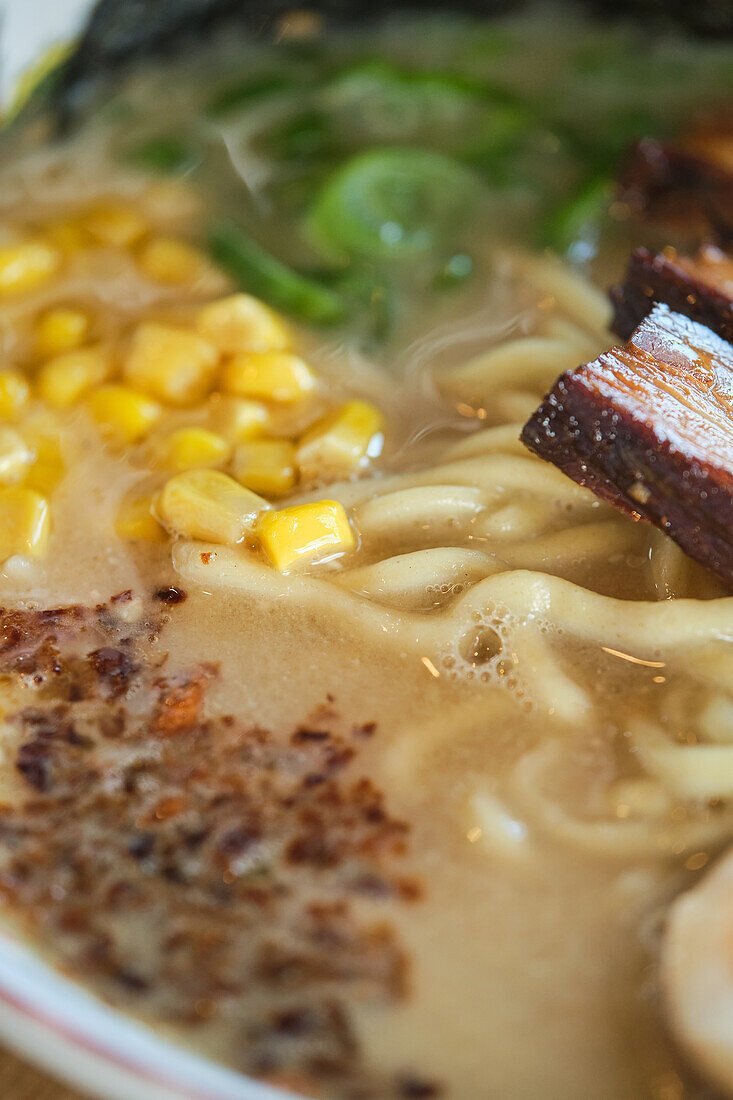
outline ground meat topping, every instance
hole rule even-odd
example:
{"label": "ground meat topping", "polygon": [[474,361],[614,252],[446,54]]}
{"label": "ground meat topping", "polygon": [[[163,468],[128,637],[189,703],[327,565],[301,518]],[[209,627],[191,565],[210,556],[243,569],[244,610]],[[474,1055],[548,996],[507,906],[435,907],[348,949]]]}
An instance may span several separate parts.
{"label": "ground meat topping", "polygon": [[157,589],[155,593],[155,599],[159,601],[171,605],[181,604],[186,598],[186,593],[181,589],[172,585]]}
{"label": "ground meat topping", "polygon": [[133,631],[112,601],[95,609],[0,612],[0,670],[21,677],[34,670],[34,705],[20,708],[8,720],[19,737],[15,765],[28,796],[0,811],[0,892],[67,969],[112,1002],[152,1019],[217,1035],[217,1050],[240,1069],[275,1082],[292,1082],[313,1095],[364,1098],[438,1096],[441,1090],[408,1067],[393,1078],[366,1063],[353,1020],[354,1005],[389,1006],[409,992],[409,964],[388,916],[392,906],[419,900],[422,887],[400,871],[409,843],[409,826],[391,816],[381,792],[357,770],[359,746],[377,730],[371,721],[340,734],[332,700],[284,738],[207,710],[207,690],[219,673],[211,664],[164,676],[148,656],[149,638],[160,628],[145,614]]}

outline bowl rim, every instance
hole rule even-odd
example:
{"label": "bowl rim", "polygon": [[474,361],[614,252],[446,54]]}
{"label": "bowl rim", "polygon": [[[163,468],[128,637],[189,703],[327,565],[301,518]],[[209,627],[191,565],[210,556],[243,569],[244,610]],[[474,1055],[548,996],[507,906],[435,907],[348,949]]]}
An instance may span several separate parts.
{"label": "bowl rim", "polygon": [[0,1038],[19,1055],[74,1086],[106,1100],[127,1100],[134,1094],[137,1100],[284,1100],[295,1095],[246,1076],[190,1050],[104,1002],[53,967],[15,933],[0,928]]}

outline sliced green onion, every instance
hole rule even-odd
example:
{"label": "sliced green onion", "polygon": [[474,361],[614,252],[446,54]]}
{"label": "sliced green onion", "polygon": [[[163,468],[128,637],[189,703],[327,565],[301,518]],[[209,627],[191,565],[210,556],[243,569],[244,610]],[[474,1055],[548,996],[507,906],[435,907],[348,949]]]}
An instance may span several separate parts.
{"label": "sliced green onion", "polygon": [[313,241],[326,252],[378,259],[408,259],[428,252],[449,234],[455,234],[464,223],[482,191],[474,174],[450,158],[424,150],[395,148],[370,151],[354,157],[332,175],[316,197],[308,218],[308,228]]}
{"label": "sliced green onion", "polygon": [[436,289],[451,289],[463,284],[472,277],[474,270],[473,258],[468,253],[457,253],[448,259],[436,275],[433,284]]}
{"label": "sliced green onion", "polygon": [[355,104],[363,107],[365,98],[372,100],[379,99],[383,105],[398,109],[403,104],[410,102],[425,106],[427,101],[436,107],[465,108],[467,102],[476,94],[477,86],[469,79],[438,71],[406,70],[381,60],[360,62],[345,69],[324,88],[323,97],[327,104],[339,108]]}
{"label": "sliced green onion", "polygon": [[195,168],[200,160],[198,153],[181,138],[173,135],[148,139],[128,148],[124,154],[124,159],[134,166],[162,174],[183,175]]}
{"label": "sliced green onion", "polygon": [[483,80],[463,73],[440,69],[411,69],[380,59],[365,59],[346,66],[327,83],[323,90],[325,100],[333,106],[339,106],[352,100],[362,98],[364,94],[381,95],[386,98],[424,95],[445,100],[465,106],[469,99],[482,100],[507,97],[508,93],[494,89]]}
{"label": "sliced green onion", "polygon": [[627,148],[633,141],[642,137],[663,137],[665,127],[651,113],[641,109],[634,109],[617,112],[610,112],[601,120],[596,130],[579,130],[574,136],[576,146],[591,170],[612,172],[617,169],[619,161]]}
{"label": "sliced green onion", "polygon": [[295,271],[271,255],[242,232],[238,226],[229,222],[221,222],[214,225],[209,232],[208,249],[213,260],[243,289],[261,298],[276,308],[281,309],[299,319],[312,324],[334,324],[343,320],[345,313],[344,302],[338,294],[314,280]]}
{"label": "sliced green onion", "polygon": [[229,84],[218,90],[205,107],[206,114],[213,118],[222,118],[268,95],[290,90],[296,85],[290,77],[279,74],[268,74]]}
{"label": "sliced green onion", "polygon": [[266,145],[268,153],[282,160],[297,161],[312,160],[323,157],[332,151],[334,144],[334,136],[332,124],[325,113],[314,108],[305,110],[289,118],[279,126],[269,127],[266,133]]}
{"label": "sliced green onion", "polygon": [[462,143],[475,128],[480,126],[485,104],[485,88],[469,78],[441,71],[408,70],[383,61],[363,61],[344,70],[318,91],[318,101],[328,113],[344,147],[350,148],[367,143],[419,142],[423,146],[449,151]]}
{"label": "sliced green onion", "polygon": [[486,108],[476,135],[465,148],[461,157],[463,161],[492,180],[501,174],[500,162],[505,162],[511,154],[530,133],[535,123],[531,115],[523,107],[513,104],[498,104]]}
{"label": "sliced green onion", "polygon": [[589,260],[595,253],[604,217],[607,213],[613,192],[613,183],[607,176],[601,176],[590,180],[568,200],[562,202],[552,210],[541,229],[541,245],[577,261]]}

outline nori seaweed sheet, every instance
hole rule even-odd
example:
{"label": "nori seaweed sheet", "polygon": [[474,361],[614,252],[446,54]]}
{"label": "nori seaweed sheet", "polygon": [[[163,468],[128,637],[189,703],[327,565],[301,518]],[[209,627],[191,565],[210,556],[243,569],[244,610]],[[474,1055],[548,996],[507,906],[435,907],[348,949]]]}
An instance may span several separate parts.
{"label": "nori seaweed sheet", "polygon": [[[95,88],[129,63],[146,57],[166,55],[199,46],[206,34],[230,21],[252,34],[267,35],[285,13],[301,7],[322,14],[326,21],[339,24],[359,24],[400,12],[444,13],[489,16],[518,11],[525,3],[508,0],[455,0],[448,6],[444,0],[313,0],[304,6],[289,0],[100,0],[93,9],[74,53],[53,75],[29,105],[26,113],[35,113],[40,109],[52,112],[57,130],[65,130],[93,99]],[[675,28],[691,35],[733,36],[733,4],[728,0],[586,0],[567,0],[567,4],[609,19],[632,18],[643,22],[650,30]]]}

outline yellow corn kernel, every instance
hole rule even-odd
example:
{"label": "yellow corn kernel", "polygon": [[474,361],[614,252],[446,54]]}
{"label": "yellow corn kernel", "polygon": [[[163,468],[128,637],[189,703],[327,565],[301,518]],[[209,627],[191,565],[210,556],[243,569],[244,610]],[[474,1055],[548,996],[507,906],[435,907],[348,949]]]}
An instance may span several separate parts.
{"label": "yellow corn kernel", "polygon": [[281,403],[292,403],[303,398],[316,387],[316,378],[310,368],[300,357],[284,352],[269,351],[243,353],[232,358],[225,366],[222,379],[223,390],[238,396],[266,400]]}
{"label": "yellow corn kernel", "polygon": [[11,369],[0,370],[0,419],[7,420],[14,420],[23,410],[30,399],[30,386],[26,378],[21,372]]}
{"label": "yellow corn kernel", "polygon": [[174,286],[193,283],[205,273],[209,265],[205,256],[198,250],[184,241],[166,237],[158,237],[147,242],[142,248],[138,257],[138,264],[145,276],[157,283]]}
{"label": "yellow corn kernel", "polygon": [[55,274],[61,264],[61,254],[54,246],[42,240],[28,240],[0,248],[0,295],[12,294],[33,289],[46,281]]}
{"label": "yellow corn kernel", "polygon": [[64,467],[61,450],[58,440],[55,436],[25,432],[36,455],[35,461],[29,471],[24,483],[26,487],[31,488],[44,495],[50,495],[60,482],[64,472]]}
{"label": "yellow corn kernel", "polygon": [[32,489],[16,486],[0,489],[0,560],[4,561],[13,556],[42,557],[46,552],[50,530],[50,521],[48,504],[44,497]]}
{"label": "yellow corn kernel", "polygon": [[267,502],[222,472],[213,470],[194,470],[176,475],[166,483],[156,501],[156,514],[169,530],[184,537],[234,545],[241,541],[247,531],[251,529],[258,514],[267,506]]}
{"label": "yellow corn kernel", "polygon": [[40,398],[48,404],[57,408],[67,408],[76,402],[89,390],[105,381],[112,373],[113,365],[109,352],[100,347],[78,349],[55,357],[47,362],[40,368],[37,378],[37,391]]}
{"label": "yellow corn kernel", "polygon": [[277,511],[264,513],[260,516],[255,529],[255,533],[272,564],[280,571],[287,571],[295,564],[322,551],[327,551],[330,555],[348,550],[354,546],[354,536],[343,506],[337,501],[323,500],[316,502],[297,505]]}
{"label": "yellow corn kernel", "polygon": [[0,482],[7,485],[21,481],[35,457],[35,453],[28,445],[23,437],[14,428],[7,426],[0,426]]}
{"label": "yellow corn kernel", "polygon": [[211,388],[219,354],[210,343],[193,332],[153,322],[140,324],[135,333],[123,369],[125,379],[133,385],[151,393],[165,403],[180,406],[191,405],[203,399]]}
{"label": "yellow corn kernel", "polygon": [[153,513],[153,502],[150,496],[124,501],[115,520],[115,530],[121,538],[132,541],[164,542],[167,536],[163,528]]}
{"label": "yellow corn kernel", "polygon": [[233,354],[250,351],[285,350],[291,345],[291,334],[285,322],[272,310],[258,299],[243,293],[238,293],[208,304],[201,309],[197,316],[197,326],[200,332],[224,354]]}
{"label": "yellow corn kernel", "polygon": [[212,400],[211,412],[214,425],[225,437],[235,443],[246,442],[260,437],[265,434],[270,424],[270,413],[267,407],[261,403],[229,396],[216,395]]}
{"label": "yellow corn kernel", "polygon": [[296,481],[295,448],[291,442],[283,440],[264,440],[241,444],[236,450],[233,462],[233,473],[240,483],[250,489],[271,496],[282,495],[292,489]]}
{"label": "yellow corn kernel", "polygon": [[359,400],[349,402],[328,414],[309,428],[301,439],[297,451],[298,465],[304,477],[347,477],[356,469],[381,453],[384,440],[384,420],[379,410],[369,403]]}
{"label": "yellow corn kernel", "polygon": [[136,443],[147,435],[162,414],[161,406],[146,394],[123,385],[104,385],[91,392],[88,398],[88,406],[92,415],[101,427],[117,440],[130,444]]}
{"label": "yellow corn kernel", "polygon": [[88,247],[91,242],[90,234],[76,221],[71,219],[54,222],[44,228],[44,233],[50,242],[64,255],[71,255]]}
{"label": "yellow corn kernel", "polygon": [[48,310],[37,320],[36,331],[36,348],[42,356],[54,356],[78,347],[85,341],[89,327],[89,317],[83,310],[59,307]]}
{"label": "yellow corn kernel", "polygon": [[121,202],[108,202],[99,204],[84,213],[79,220],[82,227],[86,229],[99,244],[113,248],[128,248],[138,242],[147,231],[147,224],[140,212],[133,207]]}
{"label": "yellow corn kernel", "polygon": [[161,442],[158,452],[161,461],[166,465],[180,471],[198,468],[214,468],[224,465],[230,457],[232,448],[230,443],[220,435],[201,427],[186,427],[173,432]]}

